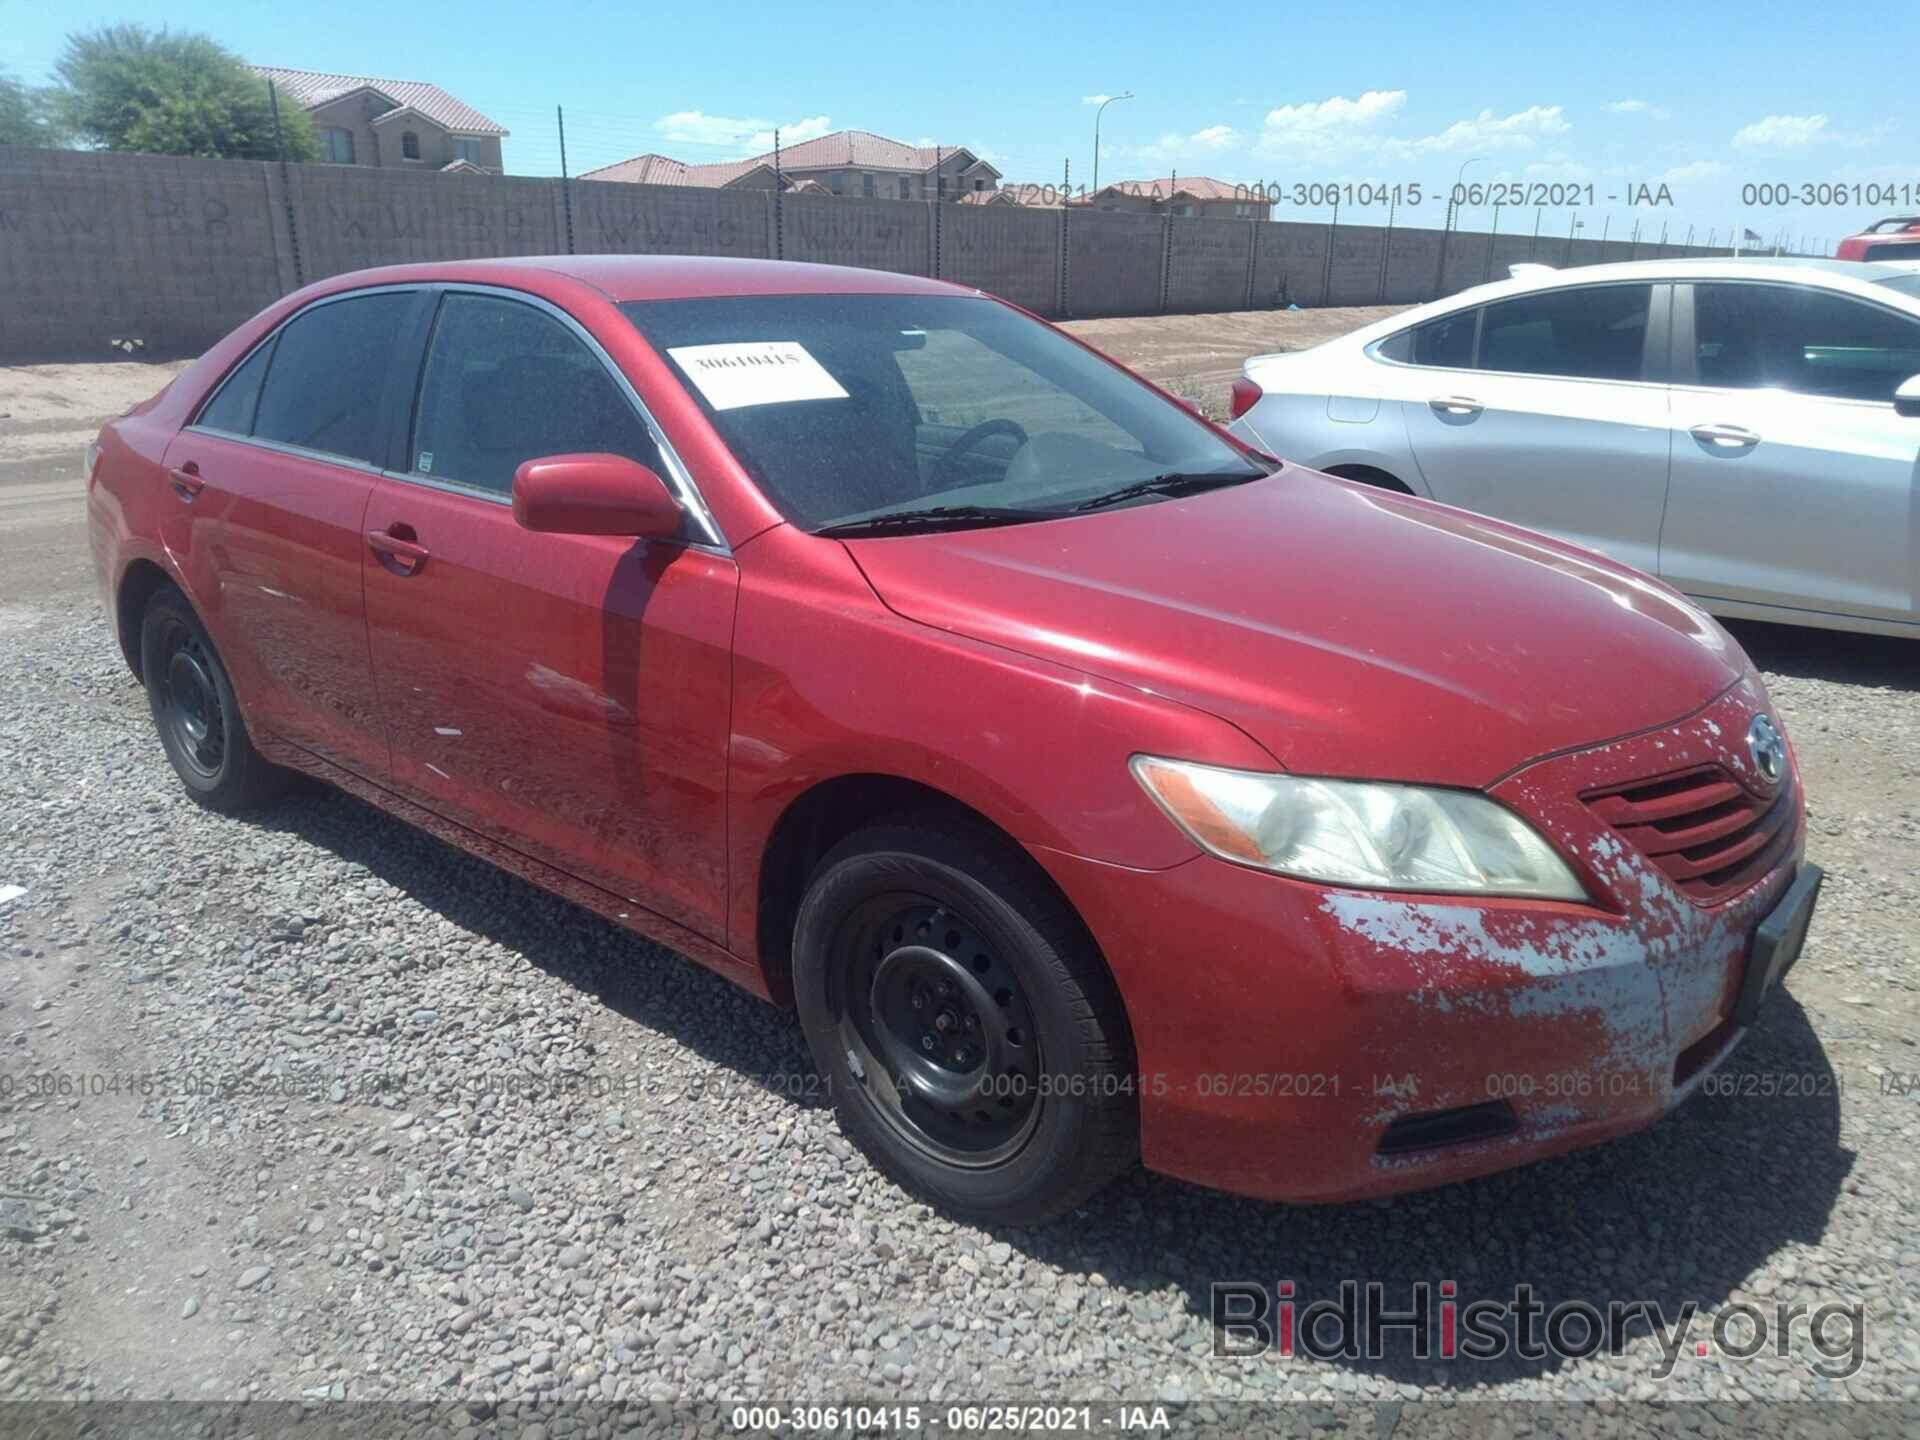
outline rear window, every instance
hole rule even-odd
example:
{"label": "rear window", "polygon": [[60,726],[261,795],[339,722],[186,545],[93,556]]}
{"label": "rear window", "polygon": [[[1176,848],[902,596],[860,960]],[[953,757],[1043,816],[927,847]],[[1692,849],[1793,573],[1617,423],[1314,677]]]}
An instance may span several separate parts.
{"label": "rear window", "polygon": [[1587,379],[1636,380],[1642,377],[1651,292],[1650,284],[1586,286],[1528,295],[1487,305],[1481,331],[1477,366],[1482,370]]}
{"label": "rear window", "polygon": [[210,402],[203,409],[197,423],[204,427],[239,435],[252,433],[256,404],[275,342],[270,340],[260,346],[238,367],[231,373]]}
{"label": "rear window", "polygon": [[821,528],[896,510],[962,506],[1053,513],[1122,486],[1172,473],[1245,476],[1260,469],[1188,411],[1051,329],[995,301],[965,296],[825,294],[630,302],[621,308],[684,382],[743,466],[781,512],[805,528]]}
{"label": "rear window", "polygon": [[252,433],[258,437],[364,463],[382,463],[386,446],[380,422],[386,372],[414,295],[409,292],[383,292],[319,304],[296,317],[281,330],[259,399]]}
{"label": "rear window", "polygon": [[1384,358],[1403,363],[1446,368],[1472,368],[1475,335],[1479,309],[1475,308],[1431,320],[1390,337],[1379,344],[1376,353]]}
{"label": "rear window", "polygon": [[1920,298],[1920,271],[1915,273],[1883,279],[1878,283],[1901,294]]}

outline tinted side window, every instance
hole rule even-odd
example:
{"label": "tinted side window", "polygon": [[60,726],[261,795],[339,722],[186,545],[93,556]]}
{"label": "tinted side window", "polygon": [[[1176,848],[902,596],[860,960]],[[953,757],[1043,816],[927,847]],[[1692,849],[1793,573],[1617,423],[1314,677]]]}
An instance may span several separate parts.
{"label": "tinted side window", "polygon": [[413,294],[393,291],[322,304],[296,317],[281,331],[261,394],[253,431],[256,436],[368,463],[384,463],[385,440],[380,425],[383,381]]}
{"label": "tinted side window", "polygon": [[1412,331],[1412,364],[1453,368],[1471,368],[1473,364],[1475,331],[1479,310],[1474,309],[1423,323]]}
{"label": "tinted side window", "polygon": [[600,452],[626,456],[660,472],[664,468],[649,431],[599,359],[565,325],[530,304],[456,292],[443,300],[428,352],[410,458],[412,471],[504,495],[511,493],[513,472],[526,460],[554,454]]}
{"label": "tinted side window", "polygon": [[1640,285],[1591,286],[1519,297],[1487,306],[1481,337],[1479,369],[1580,378],[1635,380],[1641,378],[1652,286]]}
{"label": "tinted side window", "polygon": [[202,411],[197,423],[205,427],[239,435],[251,434],[257,399],[276,341],[270,340],[254,351],[238,368],[231,372],[213,398]]}
{"label": "tinted side window", "polygon": [[1827,397],[1889,402],[1900,383],[1920,371],[1920,322],[1844,296],[1807,288],[1748,284],[1700,284],[1695,287],[1695,329],[1699,383],[1734,388],[1780,388]]}

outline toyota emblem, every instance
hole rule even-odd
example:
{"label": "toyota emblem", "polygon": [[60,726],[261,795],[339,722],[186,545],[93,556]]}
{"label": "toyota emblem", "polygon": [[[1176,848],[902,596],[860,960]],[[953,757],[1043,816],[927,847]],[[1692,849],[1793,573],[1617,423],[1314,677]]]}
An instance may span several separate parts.
{"label": "toyota emblem", "polygon": [[1786,769],[1786,751],[1784,739],[1769,716],[1762,713],[1754,715],[1747,733],[1747,745],[1754,767],[1763,780],[1769,784],[1778,784]]}

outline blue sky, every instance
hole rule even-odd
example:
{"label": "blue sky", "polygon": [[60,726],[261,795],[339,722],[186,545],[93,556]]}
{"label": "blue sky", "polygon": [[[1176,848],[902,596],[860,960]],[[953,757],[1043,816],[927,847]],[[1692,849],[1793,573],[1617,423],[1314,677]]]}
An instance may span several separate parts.
{"label": "blue sky", "polygon": [[[564,103],[574,172],[650,149],[691,161],[728,160],[759,149],[775,123],[790,139],[847,127],[974,148],[1015,181],[1057,182],[1069,155],[1077,185],[1090,177],[1095,96],[1135,92],[1104,111],[1101,180],[1184,173],[1233,181],[1415,183],[1442,197],[1466,160],[1469,181],[1524,180],[1595,188],[1582,233],[1697,235],[1740,227],[1830,241],[1893,209],[1920,209],[1920,131],[1910,73],[1917,26],[1902,7],[1745,3],[1514,4],[1208,5],[1185,9],[1084,3],[1031,6],[841,3],[661,7],[559,0],[335,0],[308,6],[250,0],[0,1],[0,64],[26,80],[43,80],[70,29],[121,19],[203,30],[254,62],[435,81],[507,126],[506,167],[516,173],[558,173],[553,106]],[[1816,204],[1742,205],[1745,184],[1909,186],[1878,204],[1816,191]],[[1669,187],[1672,207],[1628,206],[1632,186]],[[1441,223],[1445,198],[1399,215],[1399,223]],[[1501,231],[1531,230],[1535,212],[1506,208]],[[1341,219],[1385,221],[1386,212],[1345,204]],[[1566,233],[1569,212],[1548,210],[1542,233]],[[1460,223],[1484,230],[1494,216],[1482,205]],[[1285,201],[1275,214],[1326,218]]]}

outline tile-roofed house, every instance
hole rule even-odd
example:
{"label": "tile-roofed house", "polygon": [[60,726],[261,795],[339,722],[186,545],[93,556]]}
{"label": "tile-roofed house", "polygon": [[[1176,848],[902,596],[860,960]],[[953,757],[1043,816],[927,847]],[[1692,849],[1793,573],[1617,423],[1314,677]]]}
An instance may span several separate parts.
{"label": "tile-roofed house", "polygon": [[[951,198],[997,190],[1001,172],[965,146],[916,146],[860,130],[845,130],[783,147],[779,153],[780,181],[789,188],[800,188],[805,181],[831,194],[891,199],[925,199],[939,193]],[[773,184],[774,152],[770,151],[729,164],[688,164],[650,152],[583,174],[580,179],[643,184],[765,188]],[[936,163],[941,183],[936,185]]]}
{"label": "tile-roofed house", "polygon": [[272,82],[280,96],[310,113],[325,162],[397,168],[501,172],[501,139],[510,133],[487,116],[436,85],[431,83],[253,65],[252,70]]}
{"label": "tile-roofed house", "polygon": [[1102,210],[1216,218],[1268,219],[1272,207],[1254,188],[1202,176],[1171,176],[1157,179],[1119,181],[1101,187],[1096,193],[1073,202]]}

